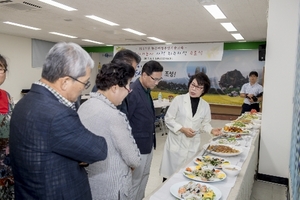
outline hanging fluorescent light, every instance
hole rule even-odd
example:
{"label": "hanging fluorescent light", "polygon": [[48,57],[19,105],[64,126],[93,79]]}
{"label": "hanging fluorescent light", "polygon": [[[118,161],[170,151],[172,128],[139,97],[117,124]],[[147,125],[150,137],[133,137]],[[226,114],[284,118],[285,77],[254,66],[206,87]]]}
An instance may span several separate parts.
{"label": "hanging fluorescent light", "polygon": [[42,30],[39,28],[29,26],[16,23],[7,21],[5,22],[3,22],[3,23],[16,26],[29,29],[36,30]]}
{"label": "hanging fluorescent light", "polygon": [[132,30],[134,29],[126,28],[125,29],[121,29],[135,34],[142,36],[147,34],[142,33],[138,31]]}
{"label": "hanging fluorescent light", "polygon": [[204,5],[204,8],[216,19],[226,19],[226,17],[223,13],[219,8],[217,5]]}
{"label": "hanging fluorescent light", "polygon": [[57,35],[65,37],[72,38],[73,38],[73,39],[78,37],[73,36],[60,33],[56,32],[48,32],[51,34]]}
{"label": "hanging fluorescent light", "polygon": [[109,44],[107,45],[105,46],[114,46]]}
{"label": "hanging fluorescent light", "polygon": [[237,30],[233,25],[233,24],[229,22],[230,23],[221,23],[222,26],[229,32],[237,31]]}
{"label": "hanging fluorescent light", "polygon": [[75,11],[78,9],[73,8],[57,2],[50,0],[38,0],[45,3],[59,8],[62,9],[69,11]]}
{"label": "hanging fluorescent light", "polygon": [[82,41],[84,41],[97,44],[105,44],[101,42],[100,42],[87,39],[82,39]]}
{"label": "hanging fluorescent light", "polygon": [[172,45],[172,43],[164,43],[167,45]]}
{"label": "hanging fluorescent light", "polygon": [[86,15],[85,17],[98,21],[102,23],[109,24],[107,25],[114,26],[118,26],[120,25],[113,22],[107,20],[96,16],[94,15]]}
{"label": "hanging fluorescent light", "polygon": [[146,37],[148,38],[155,41],[165,43],[166,41],[159,39],[155,37]]}
{"label": "hanging fluorescent light", "polygon": [[230,34],[237,40],[244,40],[244,39],[241,34],[237,33],[233,33],[235,34]]}

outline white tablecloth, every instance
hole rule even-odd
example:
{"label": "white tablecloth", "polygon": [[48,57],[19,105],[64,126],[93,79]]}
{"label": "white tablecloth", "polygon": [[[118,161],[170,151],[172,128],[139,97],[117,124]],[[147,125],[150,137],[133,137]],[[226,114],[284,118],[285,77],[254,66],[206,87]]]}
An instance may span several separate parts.
{"label": "white tablecloth", "polygon": [[163,100],[153,100],[154,106],[156,108],[165,108],[169,106],[170,106],[171,102],[170,101],[166,99],[161,99]]}
{"label": "white tablecloth", "polygon": [[[208,183],[218,188],[222,192],[222,196],[221,200],[227,200],[225,199],[234,200],[245,200],[250,199],[254,177],[256,173],[258,160],[258,154],[259,136],[258,132],[253,131],[253,134],[249,142],[249,146],[245,148],[246,141],[241,139],[241,145],[244,149],[243,153],[237,156],[231,157],[226,157],[231,163],[242,167],[242,169],[238,176],[234,177],[228,176],[225,180],[218,182]],[[174,174],[166,181],[153,192],[148,196],[143,199],[148,200],[174,200],[175,198],[169,191],[171,186],[176,183],[190,180],[183,176],[183,170],[188,166],[192,166],[196,165],[193,162],[194,158],[202,155],[203,150],[192,159],[181,168],[178,172]]]}

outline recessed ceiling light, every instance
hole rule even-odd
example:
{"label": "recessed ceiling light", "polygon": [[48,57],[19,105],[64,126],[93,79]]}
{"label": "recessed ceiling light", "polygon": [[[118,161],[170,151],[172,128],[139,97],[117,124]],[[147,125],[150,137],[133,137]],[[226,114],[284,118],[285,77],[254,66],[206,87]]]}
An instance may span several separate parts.
{"label": "recessed ceiling light", "polygon": [[38,0],[40,1],[53,6],[63,9],[69,11],[75,11],[78,9],[73,8],[57,2],[50,0]]}
{"label": "recessed ceiling light", "polygon": [[244,39],[241,34],[237,33],[233,33],[235,34],[230,34],[237,40],[244,40]]}
{"label": "recessed ceiling light", "polygon": [[230,23],[221,23],[222,26],[229,32],[237,31],[237,30],[233,25],[233,24],[229,22]]}
{"label": "recessed ceiling light", "polygon": [[42,30],[39,28],[29,26],[16,23],[7,21],[5,22],[3,22],[3,23],[16,26],[29,29],[36,30]]}
{"label": "recessed ceiling light", "polygon": [[102,18],[98,17],[94,15],[86,15],[85,17],[98,21],[109,25],[112,26],[118,26],[120,25],[115,23]]}
{"label": "recessed ceiling light", "polygon": [[114,46],[112,45],[105,45],[108,46]]}
{"label": "recessed ceiling light", "polygon": [[57,35],[70,38],[77,38],[77,37],[69,35],[56,32],[48,32],[51,34]]}
{"label": "recessed ceiling light", "polygon": [[84,41],[92,43],[100,44],[104,44],[105,43],[100,42],[87,39],[82,39],[82,41]]}
{"label": "recessed ceiling light", "polygon": [[204,8],[216,19],[226,19],[226,17],[223,13],[219,8],[217,5],[204,5]]}
{"label": "recessed ceiling light", "polygon": [[171,45],[173,43],[164,43],[167,45]]}
{"label": "recessed ceiling light", "polygon": [[155,41],[165,43],[166,41],[159,39],[155,37],[146,37],[148,38]]}
{"label": "recessed ceiling light", "polygon": [[142,36],[143,35],[147,35],[145,34],[140,32],[129,28],[124,28],[126,29],[121,29],[135,34]]}

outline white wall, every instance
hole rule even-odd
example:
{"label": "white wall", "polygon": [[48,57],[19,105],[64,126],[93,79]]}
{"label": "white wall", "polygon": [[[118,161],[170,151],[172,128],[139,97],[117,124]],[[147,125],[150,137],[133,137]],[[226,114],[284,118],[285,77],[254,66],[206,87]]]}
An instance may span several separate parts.
{"label": "white wall", "polygon": [[31,83],[39,79],[41,74],[41,68],[32,68],[31,60],[32,56],[31,49],[31,39],[6,35],[4,34],[0,34],[0,54],[4,56],[8,63],[8,69],[7,78],[3,84],[0,87],[10,93],[14,100],[18,100],[22,97],[21,93],[20,93],[22,89],[28,89],[31,87]]}
{"label": "white wall", "polygon": [[[30,38],[26,38],[11,36],[4,34],[0,34],[0,54],[4,56],[8,63],[8,69],[7,78],[0,88],[8,91],[15,101],[17,101],[24,96],[20,93],[22,89],[30,89],[32,83],[40,79],[42,70],[42,66],[39,68],[32,68],[32,46]],[[95,62],[95,66],[92,72],[90,80],[91,82],[91,87],[83,91],[83,94],[89,94],[89,93],[94,85],[97,72],[98,72],[98,65],[100,61],[102,65],[103,64],[110,62],[112,58],[108,56],[108,58],[101,56],[103,54],[97,53],[91,53],[90,55]]]}
{"label": "white wall", "polygon": [[266,60],[265,65],[264,88],[263,114],[260,149],[259,169],[259,173],[280,177],[289,178],[289,169],[290,145],[292,129],[293,99],[295,77],[297,45],[298,38],[299,16],[298,18],[299,8],[299,0],[293,0],[285,1],[281,0],[269,0],[269,12],[267,38]]}

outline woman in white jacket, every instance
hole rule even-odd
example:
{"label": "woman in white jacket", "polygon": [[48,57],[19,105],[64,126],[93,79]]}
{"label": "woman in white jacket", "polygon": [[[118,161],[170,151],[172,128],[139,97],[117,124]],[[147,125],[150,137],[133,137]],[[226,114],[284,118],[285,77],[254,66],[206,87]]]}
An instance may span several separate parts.
{"label": "woman in white jacket", "polygon": [[211,119],[211,113],[209,104],[200,97],[207,93],[210,87],[210,81],[206,74],[200,72],[191,77],[188,84],[189,91],[187,94],[176,96],[172,102],[165,116],[165,123],[169,130],[168,136],[165,145],[160,170],[160,175],[164,177],[164,180],[170,177],[173,173],[177,171],[180,166],[197,153],[200,149],[200,133],[208,133],[216,136],[221,134],[221,128],[212,128],[210,123]]}

